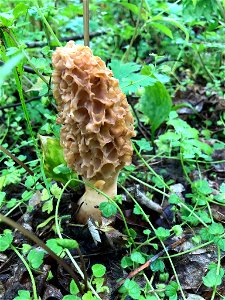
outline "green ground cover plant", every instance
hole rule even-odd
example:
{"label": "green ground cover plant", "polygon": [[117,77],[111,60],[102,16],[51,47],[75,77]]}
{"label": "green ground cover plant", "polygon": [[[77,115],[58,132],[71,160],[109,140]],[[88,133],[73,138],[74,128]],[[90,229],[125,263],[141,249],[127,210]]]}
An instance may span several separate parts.
{"label": "green ground cover plant", "polygon": [[225,223],[225,146],[224,79],[225,2],[221,0],[120,0],[116,1],[94,0],[89,3],[90,47],[94,54],[101,57],[119,81],[121,89],[126,95],[134,119],[136,136],[132,140],[134,153],[132,163],[120,171],[118,181],[118,195],[112,199],[96,187],[91,187],[107,198],[99,207],[103,217],[101,225],[90,220],[84,225],[76,223],[77,205],[86,184],[78,174],[67,166],[60,143],[60,125],[56,122],[57,110],[52,91],[52,54],[56,48],[71,40],[83,45],[87,32],[83,25],[84,18],[83,2],[76,0],[42,0],[32,1],[10,0],[0,4],[0,228],[0,299],[24,300],[57,299],[62,300],[129,299],[152,300],[169,299],[204,300],[225,299]]}

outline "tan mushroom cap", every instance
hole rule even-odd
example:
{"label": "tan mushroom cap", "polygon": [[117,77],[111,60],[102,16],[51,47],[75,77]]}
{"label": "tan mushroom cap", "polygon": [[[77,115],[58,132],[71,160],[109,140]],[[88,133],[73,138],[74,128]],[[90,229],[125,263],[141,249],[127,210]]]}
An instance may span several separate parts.
{"label": "tan mushroom cap", "polygon": [[120,90],[118,80],[113,77],[112,71],[108,69],[103,61],[99,57],[94,56],[90,48],[80,45],[76,45],[72,40],[63,47],[57,48],[53,55],[53,68],[54,66],[53,78],[54,88],[53,93],[57,103],[59,113],[57,121],[62,125],[60,136],[61,144],[64,149],[64,155],[69,167],[73,169],[85,179],[90,180],[105,180],[116,175],[122,167],[131,163],[132,151],[131,137],[135,136],[133,125],[133,118],[130,112],[126,97]]}

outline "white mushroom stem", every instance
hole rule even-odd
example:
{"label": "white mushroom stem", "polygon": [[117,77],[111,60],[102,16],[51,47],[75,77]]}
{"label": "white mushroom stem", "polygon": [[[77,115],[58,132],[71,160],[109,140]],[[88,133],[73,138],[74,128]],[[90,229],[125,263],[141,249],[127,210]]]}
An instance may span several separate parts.
{"label": "white mushroom stem", "polygon": [[[80,223],[85,224],[87,223],[88,218],[92,218],[100,224],[101,224],[102,221],[101,212],[98,208],[101,203],[103,202],[107,202],[108,200],[104,195],[87,185],[85,185],[85,192],[83,196],[79,199],[78,204],[80,208],[76,216],[76,220]],[[117,194],[117,184],[118,174],[117,174],[112,177],[106,180],[107,181],[99,180],[95,181],[91,180],[92,181],[86,181],[86,183],[98,189],[111,198],[114,198]]]}

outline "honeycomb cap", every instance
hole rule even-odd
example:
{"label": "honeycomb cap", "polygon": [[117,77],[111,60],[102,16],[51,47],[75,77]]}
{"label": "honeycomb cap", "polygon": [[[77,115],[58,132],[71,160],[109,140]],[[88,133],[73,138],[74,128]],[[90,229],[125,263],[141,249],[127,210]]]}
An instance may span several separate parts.
{"label": "honeycomb cap", "polygon": [[74,41],[69,41],[65,47],[58,47],[53,54],[52,61],[54,69],[53,76],[54,89],[53,93],[56,100],[57,106],[59,112],[57,122],[62,125],[60,133],[60,142],[64,150],[64,155],[68,165],[71,168],[84,178],[90,180],[104,180],[116,175],[122,167],[131,163],[133,149],[132,148],[131,137],[135,136],[133,124],[133,118],[130,112],[126,97],[119,88],[118,80],[114,78],[112,72],[99,57],[94,56],[90,48],[80,45],[75,45]]}

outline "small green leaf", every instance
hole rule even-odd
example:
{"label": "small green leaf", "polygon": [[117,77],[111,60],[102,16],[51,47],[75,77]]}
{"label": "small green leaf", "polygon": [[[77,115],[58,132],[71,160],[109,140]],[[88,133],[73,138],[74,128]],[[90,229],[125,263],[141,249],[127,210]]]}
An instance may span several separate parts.
{"label": "small green leaf", "polygon": [[81,298],[77,296],[73,295],[67,295],[65,296],[64,296],[62,300],[80,300]]}
{"label": "small green leaf", "polygon": [[52,194],[53,195],[54,195],[56,199],[59,199],[61,194],[62,190],[57,184],[58,183],[56,183],[52,185],[50,189],[50,190]]}
{"label": "small green leaf", "polygon": [[63,239],[57,238],[55,239],[58,245],[63,248],[71,249],[75,249],[79,247],[79,245],[76,240],[68,239]]}
{"label": "small green leaf", "polygon": [[180,236],[182,234],[183,230],[181,226],[179,225],[174,225],[172,228],[172,229],[174,232],[176,236]]}
{"label": "small green leaf", "polygon": [[30,292],[26,290],[19,290],[18,292],[18,296],[13,299],[14,300],[32,300],[31,295],[30,297]]}
{"label": "small green leaf", "polygon": [[44,252],[42,251],[37,251],[36,249],[32,249],[29,253],[27,257],[28,260],[32,268],[36,269],[40,267],[43,262],[44,254]]}
{"label": "small green leaf", "polygon": [[4,233],[0,235],[0,252],[2,252],[8,249],[10,246],[13,240],[13,238],[12,231],[8,229],[6,229],[2,232]]}
{"label": "small green leaf", "polygon": [[152,271],[155,272],[159,271],[162,272],[164,271],[165,265],[163,261],[158,259],[152,263],[151,264],[150,266]]}
{"label": "small green leaf", "polygon": [[150,145],[150,141],[148,141],[144,138],[143,138],[139,140],[133,140],[134,143],[137,144],[138,148],[139,146],[139,151],[141,154],[142,150],[145,151],[150,151],[154,148]]}
{"label": "small green leaf", "polygon": [[133,263],[130,257],[126,256],[124,256],[121,261],[121,264],[122,268],[126,268],[133,265]]}
{"label": "small green leaf", "polygon": [[[4,12],[0,13],[0,27],[1,25],[1,24],[6,27],[10,27],[13,24],[14,20],[14,16],[12,14]],[[1,75],[1,71],[0,73]]]}
{"label": "small green leaf", "polygon": [[166,294],[169,298],[171,300],[177,300],[177,298],[178,284],[176,282],[172,281],[171,281],[167,287],[166,285]]}
{"label": "small green leaf", "polygon": [[205,277],[203,277],[203,282],[205,286],[210,287],[214,287],[220,285],[221,285],[223,276],[224,276],[224,269],[220,267],[219,269],[219,273],[217,270],[217,265],[213,263],[209,266],[209,270]]}
{"label": "small green leaf", "polygon": [[141,254],[143,253],[137,252],[133,252],[130,256],[130,257],[132,261],[140,264],[144,264],[145,262],[145,257]]}
{"label": "small green leaf", "polygon": [[62,250],[63,252],[63,247],[58,245],[57,241],[55,240],[57,239],[49,239],[46,243],[47,246],[54,252],[58,255],[61,254]]}
{"label": "small green leaf", "polygon": [[71,280],[70,285],[70,293],[73,295],[77,295],[79,292],[79,287],[78,289],[77,285],[74,280]]}
{"label": "small green leaf", "polygon": [[92,271],[94,276],[96,277],[100,277],[104,276],[104,275],[106,271],[106,267],[104,265],[100,264],[96,264],[92,266]]}
{"label": "small green leaf", "polygon": [[222,224],[220,223],[215,223],[215,222],[211,224],[208,228],[209,235],[210,234],[215,235],[220,235],[224,233],[224,229]]}
{"label": "small green leaf", "polygon": [[99,209],[101,210],[104,217],[108,218],[114,215],[116,215],[117,211],[117,209],[115,205],[109,202],[103,202],[99,205]]}
{"label": "small green leaf", "polygon": [[154,85],[146,87],[145,88],[145,92],[141,98],[140,100],[140,104],[142,112],[149,118],[149,124],[150,122],[152,132],[154,133],[159,126],[165,121],[169,114],[171,110],[172,104],[171,98],[168,92],[165,87],[161,82],[157,81]]}
{"label": "small green leaf", "polygon": [[162,227],[160,227],[156,229],[155,233],[158,238],[163,239],[164,239],[170,236],[170,232],[169,230]]}
{"label": "small green leaf", "polygon": [[[47,176],[57,181],[64,183],[68,182],[71,178],[77,179],[78,177],[76,173],[71,170],[67,167],[66,166],[66,162],[64,158],[63,148],[60,146],[60,142],[59,139],[58,139],[51,137],[39,135],[39,139],[40,139],[43,157],[44,163],[44,169]],[[78,183],[76,181],[72,181],[68,184],[72,187],[77,187]]]}
{"label": "small green leaf", "polygon": [[139,285],[134,280],[126,279],[123,285],[124,287],[127,291],[128,295],[134,299],[138,299],[140,298],[141,290]]}
{"label": "small green leaf", "polygon": [[209,187],[209,183],[205,180],[196,180],[192,185],[192,189],[196,192],[203,193],[201,194],[207,195],[212,193],[212,189]]}

